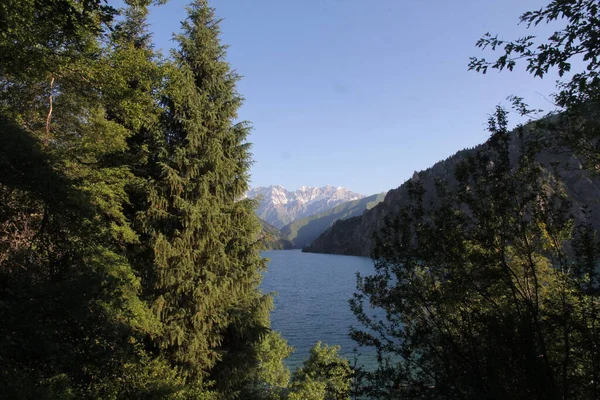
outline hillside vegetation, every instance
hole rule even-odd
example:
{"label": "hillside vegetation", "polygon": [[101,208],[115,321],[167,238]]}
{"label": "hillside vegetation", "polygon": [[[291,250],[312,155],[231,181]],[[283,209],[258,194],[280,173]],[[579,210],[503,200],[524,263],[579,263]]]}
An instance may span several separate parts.
{"label": "hillside vegetation", "polygon": [[357,278],[357,291],[349,303],[361,326],[350,329],[353,340],[378,352],[379,369],[363,373],[362,393],[376,399],[483,399],[594,400],[600,398],[600,217],[600,42],[599,5],[597,1],[556,1],[521,15],[520,22],[534,32],[545,22],[558,29],[545,41],[534,34],[507,42],[498,35],[485,34],[476,44],[485,50],[501,52],[494,61],[472,57],[469,68],[484,73],[489,69],[512,70],[524,62],[526,71],[539,78],[558,70],[559,80],[553,100],[560,109],[545,117],[510,131],[509,114],[534,117],[535,113],[521,98],[511,97],[512,110],[498,106],[488,120],[489,141],[477,148],[462,152],[419,173],[387,195],[384,202],[354,219],[340,221],[312,244],[312,250],[372,255],[375,272]]}
{"label": "hillside vegetation", "polygon": [[370,209],[384,200],[386,193],[380,193],[368,197],[343,203],[325,211],[297,220],[281,228],[281,235],[285,238],[293,243],[294,248],[302,248],[310,244],[336,221],[346,219],[360,215],[366,210]]}
{"label": "hillside vegetation", "polygon": [[[384,201],[359,216],[335,223],[304,249],[308,252],[369,256],[374,248],[375,242],[374,235],[384,227],[387,219],[398,213],[409,201],[409,189],[412,182],[420,182],[427,191],[427,198],[431,203],[436,181],[442,181],[454,188],[457,184],[455,174],[456,168],[460,163],[488,147],[487,143],[471,149],[462,150],[427,169],[414,174],[411,178],[397,188],[389,191]],[[526,137],[533,129],[536,135],[544,134],[547,139],[552,141],[544,151],[535,156],[548,175],[554,175],[562,181],[572,203],[571,212],[577,221],[590,221],[594,227],[600,228],[600,177],[583,168],[581,159],[576,156],[573,151],[565,147],[557,147],[558,143],[544,127],[552,119],[529,123],[524,129]],[[521,140],[516,130],[509,134],[511,142],[509,150],[514,158],[521,149]],[[588,213],[584,214],[582,209],[585,205]]]}
{"label": "hillside vegetation", "polygon": [[260,220],[261,226],[261,230],[258,238],[260,241],[263,249],[268,250],[286,250],[293,249],[294,247],[292,242],[284,238],[280,230],[266,222],[267,221]]}

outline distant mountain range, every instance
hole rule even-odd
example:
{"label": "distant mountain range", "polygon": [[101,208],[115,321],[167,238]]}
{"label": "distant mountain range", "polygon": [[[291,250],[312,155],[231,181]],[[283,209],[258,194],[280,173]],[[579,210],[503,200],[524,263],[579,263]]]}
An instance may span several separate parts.
{"label": "distant mountain range", "polygon": [[332,186],[314,187],[303,186],[299,189],[295,191],[288,191],[283,186],[277,185],[272,186],[251,188],[247,193],[246,197],[260,199],[260,204],[256,211],[258,215],[262,220],[279,229],[299,219],[313,215],[327,210],[345,202],[361,199],[366,196],[353,192],[345,188]]}
{"label": "distant mountain range", "polygon": [[384,200],[386,192],[343,203],[324,211],[295,221],[285,226],[281,230],[281,237],[292,243],[294,248],[302,248],[310,244],[336,221],[362,215],[364,211],[372,208]]}

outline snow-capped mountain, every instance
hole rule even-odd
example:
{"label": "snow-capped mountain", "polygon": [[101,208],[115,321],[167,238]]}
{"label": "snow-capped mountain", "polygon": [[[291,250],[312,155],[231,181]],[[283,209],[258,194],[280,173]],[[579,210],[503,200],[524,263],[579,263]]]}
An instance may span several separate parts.
{"label": "snow-capped mountain", "polygon": [[337,205],[345,202],[363,198],[364,195],[352,192],[346,188],[327,185],[322,187],[311,187],[303,186],[299,189],[295,191],[288,191],[283,186],[277,185],[252,188],[247,192],[246,197],[253,198],[260,198],[260,204],[256,211],[259,217],[277,228],[281,228],[297,219],[303,218],[307,216],[324,211]]}

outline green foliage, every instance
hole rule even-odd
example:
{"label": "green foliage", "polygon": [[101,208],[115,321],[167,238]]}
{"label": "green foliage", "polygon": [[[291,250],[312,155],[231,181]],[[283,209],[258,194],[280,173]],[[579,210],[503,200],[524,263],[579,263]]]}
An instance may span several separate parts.
{"label": "green foliage", "polygon": [[202,0],[192,5],[179,42],[181,47],[171,60],[162,60],[154,53],[145,22],[149,1],[131,1],[118,24],[111,24],[116,11],[96,1],[5,2],[0,5],[0,89],[0,320],[0,398],[129,398],[194,399],[241,398],[257,389],[285,386],[289,372],[281,363],[290,351],[283,339],[268,328],[272,299],[257,289],[266,262],[259,257],[256,239],[259,227],[252,201],[237,201],[246,190],[250,160],[247,123],[235,123],[241,98],[234,89],[238,78],[229,68],[212,10]]}
{"label": "green foliage", "polygon": [[[500,40],[497,35],[485,34],[477,43],[478,47],[504,53],[494,61],[488,61],[484,58],[471,57],[469,69],[484,73],[490,68],[500,70],[513,70],[519,62],[524,62],[526,71],[539,78],[546,77],[555,70],[562,80],[557,81],[557,93],[552,95],[556,104],[562,111],[547,128],[555,132],[556,143],[560,146],[575,150],[581,158],[584,167],[596,173],[600,172],[600,130],[599,126],[600,80],[600,22],[599,5],[597,1],[554,0],[537,11],[528,11],[521,15],[520,20],[530,30],[543,23],[561,26],[545,41],[540,41],[536,36],[531,35],[511,41]],[[579,71],[572,71],[573,61],[583,66]]]}
{"label": "green foliage", "polygon": [[149,146],[154,152],[148,167],[146,209],[139,213],[143,234],[148,235],[150,248],[139,250],[153,266],[148,279],[153,310],[164,325],[161,334],[153,336],[152,341],[162,354],[189,382],[202,382],[208,378],[215,381],[218,389],[233,395],[243,387],[257,362],[257,346],[269,331],[268,316],[272,301],[257,290],[264,261],[259,256],[255,238],[259,224],[253,212],[254,202],[247,200],[237,201],[247,189],[248,168],[250,164],[248,145],[244,142],[249,130],[246,123],[233,123],[242,100],[235,90],[236,76],[224,60],[224,48],[218,41],[219,30],[211,9],[203,2],[198,2],[189,7],[189,17],[183,24],[183,33],[177,37],[180,47],[174,55],[174,65],[168,69],[166,85],[162,94],[164,112],[160,120],[160,134],[151,136]]}
{"label": "green foliage", "polygon": [[283,360],[289,356],[293,350],[281,336],[278,332],[272,331],[262,340],[257,349],[258,368],[254,369],[254,373],[249,382],[243,389],[239,398],[255,399],[276,400],[282,399],[286,393],[290,378],[290,370],[283,364]]}
{"label": "green foliage", "polygon": [[[350,304],[366,330],[353,330],[352,335],[360,344],[376,347],[381,360],[379,370],[368,374],[364,391],[377,398],[401,397],[425,399],[594,398],[598,395],[595,382],[600,371],[589,354],[597,354],[599,342],[581,340],[598,334],[598,292],[582,293],[586,279],[598,279],[598,272],[588,266],[585,273],[578,272],[580,259],[571,255],[570,248],[581,240],[573,237],[570,209],[563,186],[549,170],[534,159],[540,145],[535,135],[522,128],[511,134],[507,132],[507,113],[499,108],[490,122],[491,137],[485,147],[459,165],[456,170],[457,188],[438,182],[434,193],[427,193],[417,177],[410,182],[410,203],[389,220],[378,237],[373,255],[376,265],[376,274],[358,280],[359,292]],[[380,314],[373,314],[369,307],[380,309]]]}
{"label": "green foliage", "polygon": [[[169,380],[170,372],[154,363],[142,363],[146,355],[144,349],[136,344],[144,337],[160,329],[159,323],[144,302],[139,299],[140,282],[116,244],[117,233],[128,229],[119,225],[122,217],[119,208],[123,193],[123,170],[94,163],[88,166],[71,162],[41,146],[37,138],[11,122],[3,120],[1,126],[3,174],[0,178],[0,193],[2,208],[0,256],[2,267],[0,275],[0,314],[2,318],[0,356],[4,367],[1,376],[2,388],[8,398],[98,397],[113,398],[129,389],[142,393],[141,385],[161,391],[162,379]],[[91,157],[108,149],[98,149],[86,154]],[[149,376],[153,383],[148,385]]]}
{"label": "green foliage", "polygon": [[[554,99],[563,112],[535,124],[539,131],[520,127],[512,134],[507,133],[507,112],[499,108],[490,122],[491,137],[486,146],[457,165],[454,182],[438,181],[434,190],[426,190],[418,176],[409,181],[409,201],[396,215],[389,218],[378,236],[373,256],[377,266],[375,275],[358,279],[359,291],[350,305],[366,329],[351,332],[359,343],[377,348],[380,359],[379,371],[368,373],[364,391],[375,398],[474,399],[486,398],[595,399],[600,395],[598,384],[599,374],[598,310],[599,300],[598,241],[589,211],[575,228],[572,207],[557,169],[567,170],[569,166],[559,164],[560,154],[573,149],[581,158],[583,167],[597,173],[599,156],[598,94],[600,81],[598,73],[598,1],[554,0],[538,11],[524,13],[520,20],[530,28],[555,21],[563,26],[542,43],[532,35],[508,42],[486,33],[476,46],[504,52],[495,62],[472,58],[468,68],[484,73],[489,69],[512,70],[521,61],[526,62],[526,70],[536,77],[545,77],[554,67],[566,81],[559,82]],[[525,103],[518,97],[510,98],[521,115],[532,115]],[[572,60],[583,58],[584,70],[570,74]],[[382,311],[374,314],[369,307]]]}
{"label": "green foliage", "polygon": [[304,399],[327,400],[346,400],[350,398],[350,392],[352,379],[354,372],[350,366],[348,360],[341,358],[338,354],[340,347],[323,345],[319,341],[311,350],[308,359],[304,361],[303,367],[300,368],[295,372],[291,382],[288,400]]}
{"label": "green foliage", "polygon": [[16,78],[20,81],[46,77],[51,74],[75,71],[70,64],[89,56],[89,51],[105,27],[109,26],[116,13],[115,9],[97,0],[52,0],[46,1],[24,0],[1,0],[0,6],[0,74]]}
{"label": "green foliage", "polygon": [[[138,240],[124,212],[128,199],[126,187],[133,179],[129,166],[121,160],[132,132],[122,123],[111,118],[109,108],[124,107],[122,100],[108,96],[116,87],[111,85],[120,72],[108,69],[108,57],[99,44],[100,24],[109,22],[105,7],[92,3],[47,2],[41,10],[38,4],[25,2],[2,14],[10,21],[27,20],[26,24],[17,23],[19,31],[4,31],[3,51],[2,90],[0,99],[2,151],[0,157],[3,166],[0,181],[1,214],[0,273],[0,312],[2,320],[0,358],[4,367],[1,376],[1,389],[7,398],[129,398],[133,396],[164,397],[170,393],[182,393],[182,382],[164,361],[152,358],[143,344],[143,338],[161,331],[161,324],[141,296],[142,282],[127,258],[125,248]],[[53,29],[51,36],[45,37],[40,32]]]}
{"label": "green foliage", "polygon": [[326,383],[321,381],[315,381],[308,377],[306,380],[300,382],[295,385],[295,392],[291,392],[288,397],[288,400],[321,400],[325,399],[326,395]]}
{"label": "green foliage", "polygon": [[569,108],[590,100],[597,101],[600,87],[600,21],[599,6],[596,1],[555,0],[538,10],[525,12],[520,18],[520,22],[532,29],[542,23],[551,23],[559,20],[564,26],[552,34],[546,42],[536,43],[536,37],[531,35],[512,41],[506,41],[487,33],[477,42],[477,46],[484,49],[488,46],[491,50],[502,49],[505,53],[495,61],[491,62],[473,57],[468,67],[478,72],[486,73],[488,68],[513,70],[520,58],[526,62],[526,70],[535,76],[541,78],[547,75],[551,68],[556,68],[560,77],[571,71],[571,61],[576,58],[582,58],[585,65],[584,70],[573,74],[570,80],[559,85],[560,91],[555,97],[559,106]]}

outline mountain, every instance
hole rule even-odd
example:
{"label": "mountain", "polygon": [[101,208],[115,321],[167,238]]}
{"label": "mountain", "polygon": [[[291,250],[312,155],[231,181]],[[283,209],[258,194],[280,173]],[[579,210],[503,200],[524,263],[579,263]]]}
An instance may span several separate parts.
{"label": "mountain", "polygon": [[[396,214],[408,201],[408,190],[406,182],[399,187],[388,192],[383,202],[360,215],[352,218],[337,221],[304,250],[309,252],[369,256],[373,246],[373,234],[381,229],[384,225],[386,216]],[[600,228],[600,177],[582,169],[581,164],[571,151],[564,149],[557,152],[543,152],[538,155],[537,159],[547,171],[549,175],[554,173],[554,167],[558,164],[557,172],[572,203],[571,212],[576,221],[582,221],[585,217],[582,207],[587,206],[591,212],[591,218],[588,213],[587,218],[596,229]],[[433,200],[434,182],[436,178],[446,181],[451,185],[456,183],[454,176],[456,166],[459,162],[483,147],[485,143],[474,148],[460,151],[447,159],[437,163],[430,168],[420,172],[415,172],[411,178],[421,180],[427,192],[426,202]],[[513,136],[510,153],[514,156],[518,146],[515,134]]]}
{"label": "mountain", "polygon": [[294,248],[292,242],[282,237],[281,232],[275,227],[265,221],[260,220],[261,226],[261,231],[258,240],[261,240],[262,246],[265,250],[286,250]]}
{"label": "mountain", "polygon": [[246,197],[260,199],[260,204],[256,211],[258,215],[261,219],[278,228],[280,228],[298,219],[318,213],[346,202],[363,198],[364,195],[352,192],[346,188],[330,186],[316,187],[311,187],[303,186],[299,189],[295,191],[288,191],[283,186],[277,185],[272,186],[251,188],[246,194]]}
{"label": "mountain", "polygon": [[369,210],[382,201],[385,197],[385,192],[343,203],[325,211],[297,220],[285,226],[281,230],[281,236],[293,243],[294,248],[303,248],[311,243],[337,220],[345,219],[361,215],[365,210]]}

